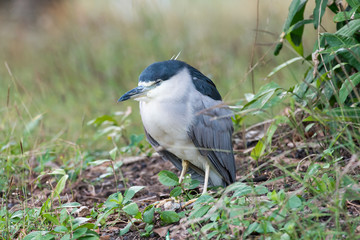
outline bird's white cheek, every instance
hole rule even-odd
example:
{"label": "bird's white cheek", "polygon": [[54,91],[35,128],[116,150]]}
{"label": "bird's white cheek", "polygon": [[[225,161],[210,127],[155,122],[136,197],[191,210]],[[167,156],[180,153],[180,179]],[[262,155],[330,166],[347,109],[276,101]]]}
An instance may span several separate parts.
{"label": "bird's white cheek", "polygon": [[168,89],[167,91],[165,90],[163,85],[161,85],[151,90],[147,93],[147,97],[150,99],[165,99],[169,97],[169,95],[171,95],[170,91]]}
{"label": "bird's white cheek", "polygon": [[134,98],[134,100],[141,102],[148,102],[150,99],[146,96],[142,96],[140,97]]}

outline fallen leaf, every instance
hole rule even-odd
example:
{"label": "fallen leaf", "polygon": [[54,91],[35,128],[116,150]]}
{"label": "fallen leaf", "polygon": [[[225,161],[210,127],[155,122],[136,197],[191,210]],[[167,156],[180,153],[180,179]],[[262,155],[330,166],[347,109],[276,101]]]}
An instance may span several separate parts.
{"label": "fallen leaf", "polygon": [[168,225],[170,226],[167,226],[159,228],[154,229],[153,231],[159,235],[161,237],[165,237],[167,233],[168,229],[173,225]]}

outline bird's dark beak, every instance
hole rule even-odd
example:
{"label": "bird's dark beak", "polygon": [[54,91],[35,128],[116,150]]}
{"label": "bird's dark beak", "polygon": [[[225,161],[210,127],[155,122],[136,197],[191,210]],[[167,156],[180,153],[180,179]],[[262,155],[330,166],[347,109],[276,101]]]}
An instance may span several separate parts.
{"label": "bird's dark beak", "polygon": [[140,97],[146,94],[147,91],[151,89],[148,87],[143,86],[139,86],[127,92],[122,96],[119,98],[117,102],[120,102],[125,101],[129,99],[135,99]]}

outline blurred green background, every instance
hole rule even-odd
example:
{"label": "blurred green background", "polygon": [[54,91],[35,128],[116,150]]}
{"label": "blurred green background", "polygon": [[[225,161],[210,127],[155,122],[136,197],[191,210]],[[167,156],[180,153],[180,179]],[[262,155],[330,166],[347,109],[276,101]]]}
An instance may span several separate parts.
{"label": "blurred green background", "polygon": [[[126,110],[129,105],[133,108],[127,132],[143,133],[138,112],[137,102],[116,103],[117,99],[128,90],[136,86],[138,76],[145,67],[154,62],[169,59],[181,51],[179,59],[187,62],[197,68],[213,80],[227,103],[235,105],[244,97],[244,93],[253,92],[268,81],[275,81],[285,88],[302,79],[302,66],[300,62],[268,79],[266,77],[274,67],[295,56],[289,48],[285,48],[281,55],[277,57],[273,56],[273,48],[281,32],[283,23],[286,18],[290,0],[260,0],[257,16],[257,1],[251,0],[205,1],[170,1],[162,0],[154,1],[91,1],[87,0],[69,1],[1,1],[0,58],[0,129],[14,136],[38,116],[42,116],[36,139],[51,138],[55,135],[70,141],[76,141],[93,136],[95,130],[85,124],[90,120],[102,115]],[[258,26],[256,45],[254,45],[257,22]],[[315,39],[308,39],[310,47]],[[253,71],[249,71],[250,66],[254,66]]]}

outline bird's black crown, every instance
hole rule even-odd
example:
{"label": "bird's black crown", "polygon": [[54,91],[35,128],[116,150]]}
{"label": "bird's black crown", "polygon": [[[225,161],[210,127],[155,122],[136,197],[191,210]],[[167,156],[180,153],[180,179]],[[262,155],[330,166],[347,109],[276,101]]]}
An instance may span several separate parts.
{"label": "bird's black crown", "polygon": [[149,66],[140,74],[139,78],[139,82],[152,82],[156,81],[160,79],[164,81],[169,79],[181,71],[182,69],[187,68],[191,76],[196,89],[198,91],[204,95],[208,96],[215,100],[221,100],[221,96],[217,90],[215,84],[208,78],[199,71],[193,67],[184,62],[177,60],[169,60],[165,61],[159,62],[154,63]]}

